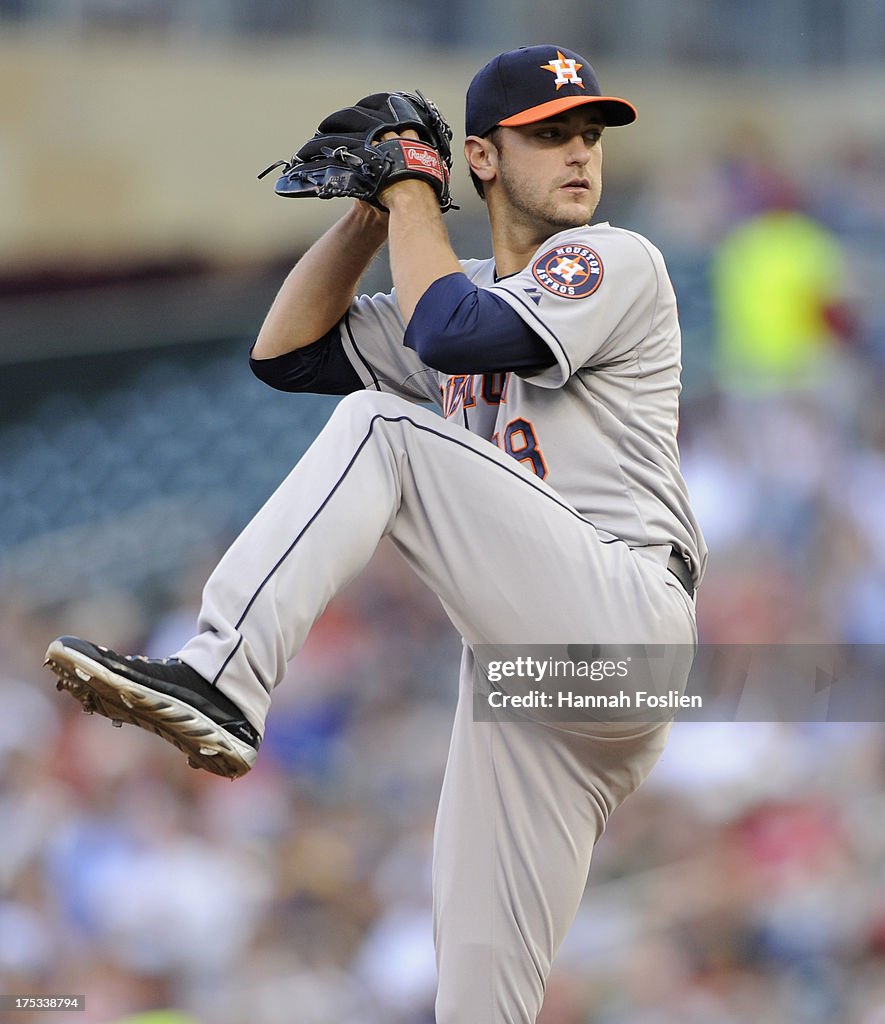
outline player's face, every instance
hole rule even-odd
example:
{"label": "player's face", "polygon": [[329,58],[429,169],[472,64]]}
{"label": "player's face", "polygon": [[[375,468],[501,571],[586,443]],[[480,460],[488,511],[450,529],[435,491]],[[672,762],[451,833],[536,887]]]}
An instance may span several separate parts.
{"label": "player's face", "polygon": [[597,115],[585,107],[579,107],[550,119],[519,127],[498,129],[497,138],[498,159],[496,181],[509,208],[508,215],[541,227],[544,235],[588,223],[600,200],[602,187],[602,123]]}

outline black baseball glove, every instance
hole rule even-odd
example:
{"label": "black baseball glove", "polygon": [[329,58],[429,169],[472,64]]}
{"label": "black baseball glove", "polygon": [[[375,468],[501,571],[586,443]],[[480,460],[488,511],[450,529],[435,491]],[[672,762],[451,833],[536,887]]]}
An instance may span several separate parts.
{"label": "black baseball glove", "polygon": [[[383,210],[377,195],[393,182],[407,178],[416,178],[427,182],[435,189],[443,213],[454,206],[450,193],[451,145],[452,131],[433,102],[417,91],[373,94],[329,115],[322,121],[313,137],[299,149],[291,159],[277,161],[257,176],[261,178],[279,167],[283,168],[274,190],[280,196],[330,198],[351,197],[363,200]],[[420,139],[399,138],[378,142],[387,131],[401,133],[412,128]]]}

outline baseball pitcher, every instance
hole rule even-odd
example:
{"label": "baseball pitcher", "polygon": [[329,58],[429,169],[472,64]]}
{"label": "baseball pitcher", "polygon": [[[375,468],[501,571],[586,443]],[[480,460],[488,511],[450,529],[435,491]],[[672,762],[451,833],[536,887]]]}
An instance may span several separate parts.
{"label": "baseball pitcher", "polygon": [[[312,446],[227,552],[206,584],[196,634],[175,656],[161,661],[120,654],[78,638],[61,637],[46,652],[60,685],[89,711],[154,731],[187,753],[191,765],[234,779],[254,764],[275,687],[329,600],[366,566],[382,537],[388,536],[421,579],[435,591],[463,641],[459,700],[435,828],[433,885],[439,1024],[531,1024],[539,1014],[550,965],[582,898],[593,848],[612,812],[644,779],[664,748],[667,721],[533,723],[475,720],[472,697],[487,674],[481,651],[517,645],[696,645],[695,596],[707,555],[680,472],[677,439],[681,344],[674,295],[660,252],[641,235],[592,220],[601,195],[604,132],[636,120],[631,103],[603,93],[587,59],[563,47],[542,44],[499,54],[475,75],[467,92],[465,157],[472,180],[487,205],[493,258],[460,261],[450,246],[442,214],[450,208],[451,131],[434,104],[419,92],[376,93],[326,117],[293,158],[279,163],[275,192],[286,197],[352,198],[341,219],[313,245],[284,281],[251,351],[252,370],[273,388],[345,396]],[[359,278],[386,242],[395,289],[391,294],[357,295]]]}

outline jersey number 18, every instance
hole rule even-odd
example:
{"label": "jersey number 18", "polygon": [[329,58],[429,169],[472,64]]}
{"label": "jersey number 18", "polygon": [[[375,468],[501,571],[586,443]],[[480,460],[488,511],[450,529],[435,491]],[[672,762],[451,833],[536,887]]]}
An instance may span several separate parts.
{"label": "jersey number 18", "polygon": [[[533,426],[530,421],[521,417],[512,420],[505,426],[503,438],[503,451],[521,463],[527,464],[540,479],[544,479],[548,472],[547,466],[537,440]],[[496,446],[501,447],[499,435],[496,431],[491,440]]]}

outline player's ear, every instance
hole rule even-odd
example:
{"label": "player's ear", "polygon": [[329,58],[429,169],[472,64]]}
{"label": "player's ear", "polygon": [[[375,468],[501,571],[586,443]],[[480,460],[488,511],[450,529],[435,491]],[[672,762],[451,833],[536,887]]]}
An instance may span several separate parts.
{"label": "player's ear", "polygon": [[468,136],[465,141],[464,151],[470,172],[483,183],[492,181],[496,175],[498,162],[498,150],[491,138],[475,136]]}

